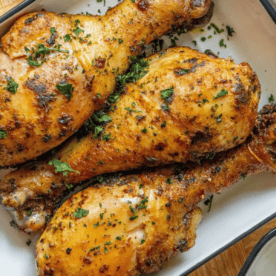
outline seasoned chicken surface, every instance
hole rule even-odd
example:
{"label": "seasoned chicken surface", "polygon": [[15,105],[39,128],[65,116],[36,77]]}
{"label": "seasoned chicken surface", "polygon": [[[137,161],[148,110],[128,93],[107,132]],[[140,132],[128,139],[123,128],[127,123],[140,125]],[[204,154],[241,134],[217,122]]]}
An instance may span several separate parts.
{"label": "seasoned chicken surface", "polygon": [[[123,275],[138,275],[142,273],[158,271],[164,262],[172,257],[177,249],[181,251],[190,247],[189,243],[190,235],[187,231],[189,212],[195,208],[196,204],[213,194],[219,192],[225,187],[229,187],[243,176],[262,171],[269,171],[276,172],[276,105],[265,107],[258,117],[254,131],[244,144],[220,154],[213,161],[204,161],[201,165],[191,164],[179,166],[161,168],[139,174],[120,177],[111,177],[100,184],[80,192],[66,201],[53,217],[37,244],[37,260],[39,275]],[[198,219],[196,214],[196,219],[189,228],[194,234]]]}
{"label": "seasoned chicken surface", "polygon": [[[37,246],[38,275],[66,276],[75,275],[110,275],[114,276],[137,275],[141,273],[158,271],[163,263],[172,257],[178,250],[185,251],[194,245],[196,227],[200,220],[200,210],[197,209],[186,215],[184,207],[182,210],[180,203],[171,208],[164,206],[169,203],[166,195],[156,197],[155,192],[149,185],[141,190],[135,181],[126,186],[108,186],[87,189],[70,198],[58,211],[39,240]],[[171,196],[178,200],[177,194]]]}
{"label": "seasoned chicken surface", "polygon": [[18,19],[9,32],[1,39],[2,49],[0,53],[0,101],[1,105],[0,120],[0,166],[9,166],[18,164],[36,157],[60,144],[80,128],[96,109],[101,108],[115,87],[115,77],[127,69],[130,61],[129,57],[137,55],[142,46],[184,23],[190,28],[195,24],[203,23],[195,19],[205,15],[208,11],[211,1],[207,0],[198,1],[194,0],[168,0],[134,1],[126,0],[102,16],[74,15],[58,14],[47,12],[38,12],[25,15]]}
{"label": "seasoned chicken surface", "polygon": [[[98,136],[92,133],[81,139],[74,138],[70,141],[55,155],[53,159],[31,164],[8,174],[2,181],[0,188],[2,203],[13,212],[20,227],[26,231],[35,231],[44,226],[45,221],[44,216],[51,214],[67,189],[80,182],[101,174],[137,168],[144,166],[153,166],[190,160],[196,161],[203,157],[212,157],[215,153],[229,149],[245,141],[254,126],[260,94],[260,85],[256,75],[247,63],[237,65],[231,61],[205,55],[186,47],[176,47],[154,55],[142,63],[148,65],[145,75],[134,83],[126,84],[125,92],[119,101],[111,106],[111,111],[101,117],[107,116],[109,122]],[[26,216],[31,208],[34,215]]]}

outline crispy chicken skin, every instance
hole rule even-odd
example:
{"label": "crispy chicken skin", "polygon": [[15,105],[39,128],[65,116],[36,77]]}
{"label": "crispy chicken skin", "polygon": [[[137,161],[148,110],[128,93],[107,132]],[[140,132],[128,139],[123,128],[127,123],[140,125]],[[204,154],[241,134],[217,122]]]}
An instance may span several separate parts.
{"label": "crispy chicken skin", "polygon": [[[206,14],[210,6],[211,0],[197,1],[169,0],[133,1],[127,0],[110,10],[103,16],[71,15],[42,12],[27,14],[18,19],[8,33],[1,39],[2,47],[0,51],[0,101],[1,105],[0,120],[0,166],[9,166],[18,164],[36,157],[60,144],[75,132],[91,115],[95,110],[100,108],[114,89],[116,75],[125,71],[129,65],[129,56],[137,55],[142,45],[148,43],[172,29],[184,23],[188,26],[203,23],[194,19],[200,18]],[[70,84],[65,92],[57,88],[58,85]]]}
{"label": "crispy chicken skin", "polygon": [[[140,189],[135,180],[126,185],[107,186],[87,189],[70,198],[60,209],[52,220],[39,240],[37,246],[38,275],[66,276],[75,275],[114,275],[118,276],[137,275],[141,273],[158,271],[164,262],[171,258],[178,250],[185,251],[194,245],[196,227],[200,220],[200,209],[196,210],[187,215],[180,203],[170,208],[164,206],[169,203],[165,194],[156,197],[154,188],[150,186]],[[82,218],[75,218],[77,208],[83,208],[80,210],[89,210],[89,214]],[[140,209],[137,212],[130,208],[140,205]],[[173,194],[172,198],[178,199],[177,194]]]}
{"label": "crispy chicken skin", "polygon": [[[176,47],[154,55],[149,58],[149,64],[148,73],[135,83],[127,84],[120,101],[111,107],[114,111],[108,113],[113,121],[105,126],[104,133],[112,137],[107,141],[101,138],[95,139],[92,133],[80,140],[76,138],[69,141],[54,157],[68,163],[70,167],[79,172],[70,172],[67,177],[60,173],[55,173],[55,167],[48,164],[49,160],[25,166],[5,176],[0,187],[0,193],[3,205],[15,213],[16,220],[21,228],[27,231],[33,231],[42,227],[45,222],[42,215],[51,214],[67,189],[69,184],[75,185],[80,182],[101,174],[137,168],[144,166],[154,166],[190,160],[196,161],[203,157],[210,157],[215,153],[229,149],[245,141],[254,126],[260,94],[260,85],[257,77],[248,64],[244,63],[237,65],[231,61],[206,55],[186,47]],[[35,216],[25,217],[30,208],[35,215],[35,210],[44,212],[39,219]],[[168,99],[162,98],[163,93],[168,89],[173,92]],[[168,106],[169,110],[164,110],[163,106]],[[26,219],[28,227],[24,225]]]}
{"label": "crispy chicken skin", "polygon": [[[196,204],[213,194],[219,192],[224,188],[230,186],[243,176],[262,171],[269,171],[276,172],[276,105],[264,107],[257,119],[253,133],[244,144],[220,154],[212,161],[204,161],[201,165],[189,164],[180,166],[160,168],[139,174],[107,179],[103,184],[88,188],[71,197],[62,206],[56,213],[39,240],[37,246],[37,260],[39,275],[87,275],[93,273],[93,275],[137,275],[143,273],[158,271],[164,262],[172,257],[177,249],[181,251],[190,247],[189,243],[190,235],[187,231],[187,216],[195,208]],[[192,229],[193,234],[198,221],[197,214]]]}

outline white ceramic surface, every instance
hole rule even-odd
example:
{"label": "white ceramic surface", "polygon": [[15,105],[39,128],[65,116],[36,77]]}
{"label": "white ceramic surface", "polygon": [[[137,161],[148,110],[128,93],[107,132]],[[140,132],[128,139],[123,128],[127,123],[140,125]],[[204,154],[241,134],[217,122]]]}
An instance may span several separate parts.
{"label": "white ceramic surface", "polygon": [[[186,253],[177,255],[163,270],[155,275],[162,276],[168,275],[177,276],[187,271],[246,232],[265,219],[276,213],[276,176],[271,174],[259,174],[245,179],[232,188],[214,197],[212,209],[207,213],[207,207],[203,206],[203,220],[196,231],[198,235],[195,247]],[[183,45],[198,49],[202,51],[209,49],[225,58],[230,56],[237,62],[247,61],[257,73],[262,85],[262,94],[260,107],[268,102],[268,98],[272,93],[276,98],[276,26],[258,0],[215,0],[216,8],[212,21],[220,27],[224,24],[229,25],[235,30],[234,36],[227,42],[227,33],[214,35],[214,29],[203,33],[191,33],[183,35],[179,38],[178,45]],[[38,235],[28,235],[20,233],[8,224],[12,217],[0,206],[0,276],[35,276],[35,243]],[[75,13],[84,12],[96,13],[100,8],[102,15],[109,6],[117,5],[118,0],[106,0],[106,6],[95,1],[79,0],[56,1],[52,0],[39,0],[26,8],[24,12],[34,11],[43,8],[51,11]],[[0,26],[0,35],[4,33],[7,28],[18,14]],[[228,48],[220,47],[218,42],[223,38]],[[212,39],[208,39],[204,42],[200,41],[202,37],[207,37],[212,34]],[[170,40],[165,36],[165,46],[170,46]],[[27,247],[26,242],[30,238],[32,242],[31,246]],[[191,41],[197,40],[197,48]]]}

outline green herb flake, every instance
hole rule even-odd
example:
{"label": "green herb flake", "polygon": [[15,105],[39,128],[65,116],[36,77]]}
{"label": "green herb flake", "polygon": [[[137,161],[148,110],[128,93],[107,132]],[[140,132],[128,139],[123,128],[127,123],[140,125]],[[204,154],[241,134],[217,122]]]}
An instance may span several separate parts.
{"label": "green herb flake", "polygon": [[274,97],[271,93],[271,95],[268,99],[269,103],[273,102],[274,101]]}
{"label": "green herb flake", "polygon": [[104,130],[103,127],[99,126],[96,126],[94,130],[94,138],[97,139],[102,131]]}
{"label": "green herb flake", "polygon": [[142,239],[141,241],[141,245],[145,243],[145,239]]}
{"label": "green herb flake", "polygon": [[73,214],[75,218],[81,218],[85,217],[89,214],[89,210],[82,209],[78,207],[77,209]]}
{"label": "green herb flake", "polygon": [[57,32],[55,28],[53,27],[51,27],[50,30],[51,34],[53,34]]}
{"label": "green herb flake", "polygon": [[52,165],[55,167],[55,173],[57,173],[62,172],[64,176],[67,176],[68,172],[74,172],[79,173],[78,171],[74,170],[70,167],[68,163],[66,163],[54,158],[55,159],[53,159],[47,164]]}
{"label": "green herb flake", "polygon": [[144,127],[142,130],[143,133],[147,133],[147,128]]}
{"label": "green herb flake", "polygon": [[224,39],[221,39],[219,43],[219,46],[222,47],[226,48],[227,46],[228,45],[224,44]]}
{"label": "green herb flake", "polygon": [[8,87],[7,85],[6,89],[13,94],[15,94],[17,91],[19,85],[17,85],[19,84],[15,82],[14,79],[8,76],[6,76],[6,77],[8,81]]}
{"label": "green herb flake", "polygon": [[31,242],[32,242],[29,238],[26,242],[27,246],[30,246]]}
{"label": "green herb flake", "polygon": [[84,32],[84,30],[79,28],[77,25],[76,29],[73,30],[73,31],[78,37],[79,34]]}
{"label": "green herb flake", "polygon": [[29,56],[27,59],[29,65],[32,66],[36,67],[37,66],[41,66],[43,62],[39,63],[38,61],[34,60],[32,56]]}
{"label": "green herb flake", "polygon": [[96,246],[98,247],[92,247],[94,248],[90,249],[90,251],[94,251],[95,250],[100,249],[100,246]]}
{"label": "green herb flake", "polygon": [[61,93],[67,97],[69,101],[70,101],[73,96],[74,86],[73,88],[72,84],[68,83],[66,84],[57,84],[56,87]]}
{"label": "green herb flake", "polygon": [[216,95],[218,96],[213,97],[213,100],[215,100],[228,94],[228,91],[224,89],[223,89]]}
{"label": "green herb flake", "polygon": [[174,91],[174,87],[172,85],[172,87],[161,91],[161,98],[164,100],[166,100],[173,95]]}
{"label": "green herb flake", "polygon": [[72,40],[70,34],[66,34],[64,37],[64,41],[67,42],[73,41]]}
{"label": "green herb flake", "polygon": [[132,221],[138,218],[138,215],[130,217],[131,222]]}

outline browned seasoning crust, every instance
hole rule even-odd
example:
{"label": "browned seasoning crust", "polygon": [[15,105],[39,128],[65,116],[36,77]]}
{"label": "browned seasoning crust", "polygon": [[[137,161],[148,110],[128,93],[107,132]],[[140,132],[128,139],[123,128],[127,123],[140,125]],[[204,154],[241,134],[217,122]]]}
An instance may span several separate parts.
{"label": "browned seasoning crust", "polygon": [[[52,165],[48,165],[49,160],[25,166],[14,172],[9,173],[2,181],[0,189],[3,204],[9,208],[22,210],[18,215],[17,220],[27,220],[28,224],[21,227],[27,231],[37,230],[44,225],[44,220],[36,221],[35,216],[26,217],[27,210],[32,208],[34,214],[42,208],[45,213],[51,214],[70,184],[75,185],[100,174],[138,168],[142,166],[154,166],[190,160],[198,161],[201,157],[212,157],[215,153],[229,149],[245,141],[254,126],[260,92],[260,85],[256,75],[247,63],[237,65],[231,61],[205,55],[186,47],[176,47],[150,57],[148,72],[145,76],[136,82],[127,84],[125,94],[121,96],[120,101],[111,107],[115,110],[108,113],[113,121],[105,126],[104,134],[109,134],[111,138],[107,142],[101,138],[95,139],[92,133],[80,140],[73,138],[54,157],[69,164],[71,168],[79,172],[72,172],[65,176],[61,173],[55,173],[55,169]],[[167,98],[162,98],[163,92],[169,89],[173,93]],[[162,108],[166,105],[170,110]]]}
{"label": "browned seasoning crust", "polygon": [[[90,187],[67,200],[57,212],[41,237],[37,245],[37,259],[39,275],[48,275],[50,270],[53,276],[64,275],[87,275],[92,272],[100,276],[103,268],[105,275],[136,275],[158,271],[166,261],[170,259],[178,250],[182,252],[190,247],[190,237],[195,238],[195,229],[198,223],[199,215],[195,209],[195,217],[192,216],[192,228],[187,227],[187,212],[189,218],[196,204],[213,194],[219,192],[224,188],[232,185],[243,176],[262,171],[276,172],[276,105],[263,107],[256,121],[256,125],[252,134],[245,143],[233,149],[219,154],[214,160],[204,161],[201,165],[189,164],[180,166],[159,168],[139,174],[107,179],[103,184]],[[77,207],[90,212],[81,218],[76,218]],[[65,252],[69,247],[71,254]],[[88,258],[91,262],[85,262]]]}
{"label": "browned seasoning crust", "polygon": [[[159,1],[153,0],[148,4],[127,0],[110,10],[103,16],[74,15],[58,14],[47,12],[38,12],[24,15],[16,21],[12,28],[1,40],[2,48],[0,52],[0,103],[1,107],[0,116],[0,166],[9,166],[19,164],[38,156],[60,144],[73,134],[90,116],[95,110],[100,108],[114,89],[116,75],[125,71],[129,65],[129,56],[136,56],[142,45],[146,44],[169,31],[173,26],[177,27],[184,23],[194,25],[192,20],[204,16],[210,7],[210,0],[201,1],[200,5],[194,5],[194,0],[185,1],[177,0],[165,0]],[[57,84],[70,84],[74,90],[70,92],[71,96],[65,95],[57,88]],[[10,81],[14,81],[18,85],[17,89],[6,89]],[[38,52],[38,45],[48,48],[50,52]]]}

